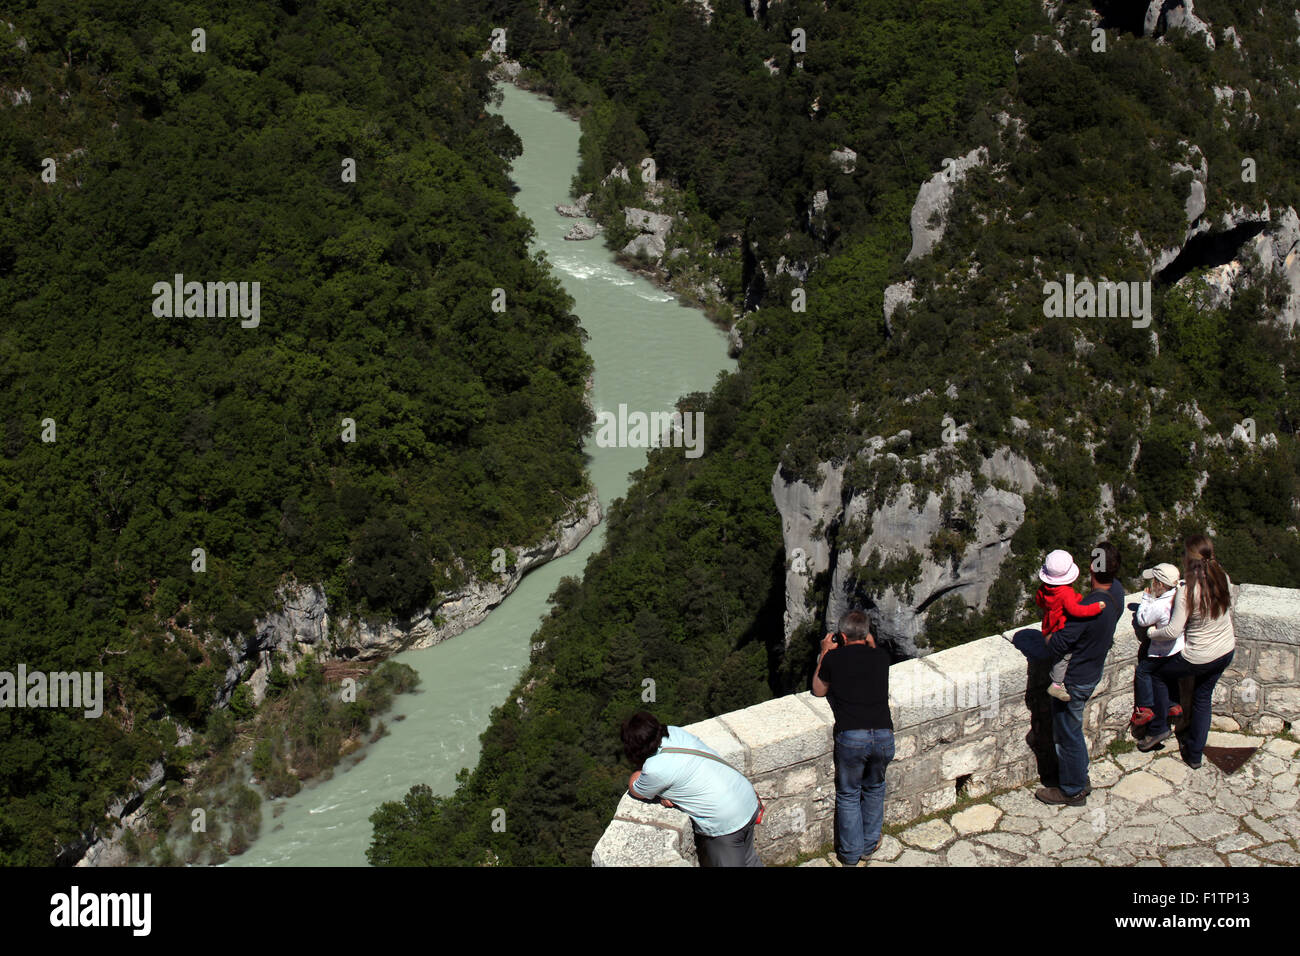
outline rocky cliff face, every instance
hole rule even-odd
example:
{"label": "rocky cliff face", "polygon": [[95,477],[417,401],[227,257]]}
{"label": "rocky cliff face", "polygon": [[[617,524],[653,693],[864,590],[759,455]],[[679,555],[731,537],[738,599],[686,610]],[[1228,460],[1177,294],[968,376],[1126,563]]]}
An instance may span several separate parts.
{"label": "rocky cliff face", "polygon": [[256,704],[262,701],[275,654],[292,663],[311,650],[319,659],[378,660],[404,650],[431,647],[478,624],[516,588],[527,571],[573,550],[601,520],[601,509],[594,491],[578,500],[575,507],[540,543],[513,549],[513,566],[495,578],[474,580],[442,598],[436,606],[425,609],[408,621],[388,621],[375,626],[350,617],[332,618],[324,591],[316,584],[289,583],[280,590],[281,607],[257,622],[254,633],[242,644],[229,647],[233,659],[218,704],[224,706],[236,688],[248,662],[258,662],[249,680]]}
{"label": "rocky cliff face", "polygon": [[[977,476],[967,472],[949,478],[942,493],[905,482],[879,498],[874,490],[846,487],[843,463],[820,463],[820,486],[788,480],[779,469],[773,477],[772,491],[781,519],[787,557],[785,635],[787,642],[796,629],[810,622],[833,622],[855,605],[877,610],[881,632],[903,655],[920,656],[917,637],[925,631],[926,614],[935,602],[951,594],[960,598],[969,610],[982,609],[1025,513],[1023,496],[1041,483],[1029,462],[1004,448],[980,463]],[[932,543],[951,523],[951,506],[945,507],[945,493],[952,502],[965,502],[973,520],[963,533],[965,545],[958,555],[932,553]],[[862,579],[861,570],[868,565],[901,567],[916,562],[906,582],[877,589]],[[891,442],[876,436],[861,455],[864,464],[879,458],[900,460],[886,449]],[[821,574],[829,574],[829,593],[825,607],[809,606],[813,581]]]}

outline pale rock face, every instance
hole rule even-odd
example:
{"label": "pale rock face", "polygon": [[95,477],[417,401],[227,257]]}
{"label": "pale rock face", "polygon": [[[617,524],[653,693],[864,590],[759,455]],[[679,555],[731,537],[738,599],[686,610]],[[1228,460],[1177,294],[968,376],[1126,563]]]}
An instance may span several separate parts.
{"label": "pale rock face", "polygon": [[293,666],[304,653],[312,649],[320,660],[339,659],[378,660],[404,649],[418,649],[433,646],[478,624],[516,588],[528,570],[573,550],[601,519],[601,509],[594,491],[578,501],[575,509],[554,528],[551,534],[536,544],[514,549],[514,568],[487,580],[473,580],[458,590],[443,596],[435,607],[423,609],[409,621],[390,621],[374,625],[348,618],[332,623],[324,590],[319,585],[290,583],[279,591],[283,606],[257,621],[252,634],[228,645],[233,663],[228,670],[217,704],[224,707],[236,688],[246,661],[257,660],[261,669],[269,672],[271,652],[277,652]]}
{"label": "pale rock face", "polygon": [[[981,472],[1011,490],[990,486],[976,493],[971,474],[959,474],[945,484],[959,503],[964,494],[973,494],[976,523],[972,540],[954,566],[948,559],[936,560],[930,553],[930,541],[943,527],[941,493],[917,493],[905,482],[889,502],[876,502],[867,494],[843,489],[843,464],[819,464],[822,483],[816,490],[801,481],[787,481],[778,470],[773,479],[773,494],[781,519],[787,557],[785,633],[787,641],[796,629],[815,619],[817,611],[806,606],[809,583],[819,574],[830,571],[830,596],[824,612],[825,621],[835,622],[859,597],[852,566],[866,564],[875,553],[882,562],[905,559],[912,550],[921,556],[919,575],[912,587],[912,600],[892,591],[867,595],[880,617],[880,630],[904,655],[917,656],[916,636],[923,631],[929,603],[950,592],[962,598],[968,608],[982,608],[1002,562],[1010,551],[1010,540],[1025,518],[1023,495],[1040,485],[1030,463],[1003,447],[981,465]],[[832,551],[824,533],[835,524],[842,528],[871,527],[866,540],[859,548]],[[868,460],[884,452],[884,439],[878,439],[861,454]],[[820,529],[822,534],[814,540],[813,530]]]}
{"label": "pale rock face", "polygon": [[1196,16],[1194,10],[1194,0],[1150,0],[1144,20],[1144,36],[1154,36],[1162,25],[1166,32],[1170,30],[1182,30],[1194,36],[1201,36],[1209,49],[1215,49],[1215,42],[1210,25]]}
{"label": "pale rock face", "polygon": [[929,254],[942,237],[946,227],[946,217],[956,183],[964,179],[970,169],[988,163],[988,153],[986,147],[978,147],[949,165],[947,170],[935,174],[920,187],[910,218],[913,243],[907,261]]}
{"label": "pale rock face", "polygon": [[[795,629],[813,618],[805,603],[806,594],[812,580],[830,567],[831,553],[823,531],[842,513],[844,503],[841,498],[843,465],[820,463],[821,485],[815,490],[802,481],[786,482],[779,468],[773,477],[772,492],[782,519],[782,527],[787,559],[786,586],[785,636],[787,641]],[[815,540],[812,533],[818,529],[823,532]]]}
{"label": "pale rock face", "polygon": [[1260,267],[1265,270],[1281,274],[1287,285],[1288,295],[1278,318],[1289,329],[1293,329],[1300,320],[1300,218],[1293,207],[1288,207],[1272,229],[1256,237],[1254,248]]}
{"label": "pale rock face", "polygon": [[618,163],[601,181],[601,185],[606,185],[614,179],[621,179],[626,182],[630,182],[630,176],[628,170],[622,163]]}
{"label": "pale rock face", "polygon": [[597,229],[591,225],[584,223],[575,223],[569,231],[563,238],[566,240],[577,241],[589,240],[594,238],[597,234]]}
{"label": "pale rock face", "polygon": [[[1291,206],[1268,229],[1258,235],[1244,247],[1238,258],[1207,271],[1202,285],[1198,287],[1199,302],[1207,308],[1226,308],[1238,290],[1248,287],[1270,273],[1282,276],[1288,291],[1287,297],[1276,318],[1290,330],[1300,322],[1300,217]],[[1225,230],[1251,222],[1269,221],[1270,212],[1266,206],[1262,214],[1236,208],[1223,215],[1222,223]],[[1186,276],[1179,284],[1191,281]]]}
{"label": "pale rock face", "polygon": [[830,155],[831,162],[846,174],[854,172],[858,155],[855,151],[850,148],[845,147],[840,149],[833,150]]}
{"label": "pale rock face", "polygon": [[624,210],[626,226],[640,229],[641,233],[626,244],[622,251],[629,255],[644,254],[656,259],[662,258],[666,250],[666,237],[673,224],[673,218],[667,215],[629,206]]}
{"label": "pale rock face", "polygon": [[886,330],[892,336],[891,320],[897,309],[914,301],[915,285],[913,279],[902,283],[894,283],[884,289],[883,313]]}

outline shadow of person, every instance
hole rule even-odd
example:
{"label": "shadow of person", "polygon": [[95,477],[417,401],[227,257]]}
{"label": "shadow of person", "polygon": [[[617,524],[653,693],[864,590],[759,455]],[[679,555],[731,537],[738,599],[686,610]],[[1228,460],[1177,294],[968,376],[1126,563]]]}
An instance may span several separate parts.
{"label": "shadow of person", "polygon": [[1030,714],[1030,725],[1025,740],[1035,757],[1037,773],[1044,786],[1056,786],[1059,782],[1059,767],[1054,744],[1051,699],[1046,691],[1050,683],[1050,669],[1054,658],[1047,646],[1040,628],[1025,628],[1015,633],[1010,642],[1027,657],[1027,676],[1024,703]]}

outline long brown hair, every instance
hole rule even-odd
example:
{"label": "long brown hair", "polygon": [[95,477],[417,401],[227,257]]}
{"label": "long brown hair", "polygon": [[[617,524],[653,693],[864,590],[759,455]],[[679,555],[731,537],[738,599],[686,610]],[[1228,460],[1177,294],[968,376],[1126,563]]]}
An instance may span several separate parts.
{"label": "long brown hair", "polygon": [[1230,604],[1230,596],[1226,574],[1214,556],[1213,545],[1207,536],[1197,534],[1185,540],[1184,574],[1189,597],[1195,596],[1194,610],[1203,618],[1217,618],[1227,611]]}

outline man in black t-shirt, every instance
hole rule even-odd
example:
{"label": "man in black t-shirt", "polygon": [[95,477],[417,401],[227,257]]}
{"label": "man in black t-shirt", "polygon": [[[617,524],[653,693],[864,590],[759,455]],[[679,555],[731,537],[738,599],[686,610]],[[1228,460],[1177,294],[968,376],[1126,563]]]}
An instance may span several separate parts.
{"label": "man in black t-shirt", "polygon": [[834,734],[834,755],[836,771],[836,856],[844,866],[854,866],[877,849],[884,819],[885,769],[895,753],[892,722],[889,706],[889,653],[877,645],[864,612],[854,610],[840,620],[839,631],[844,643],[837,645],[834,634],[828,633],[822,641],[818,665],[814,674],[812,694],[828,698],[835,717]]}

